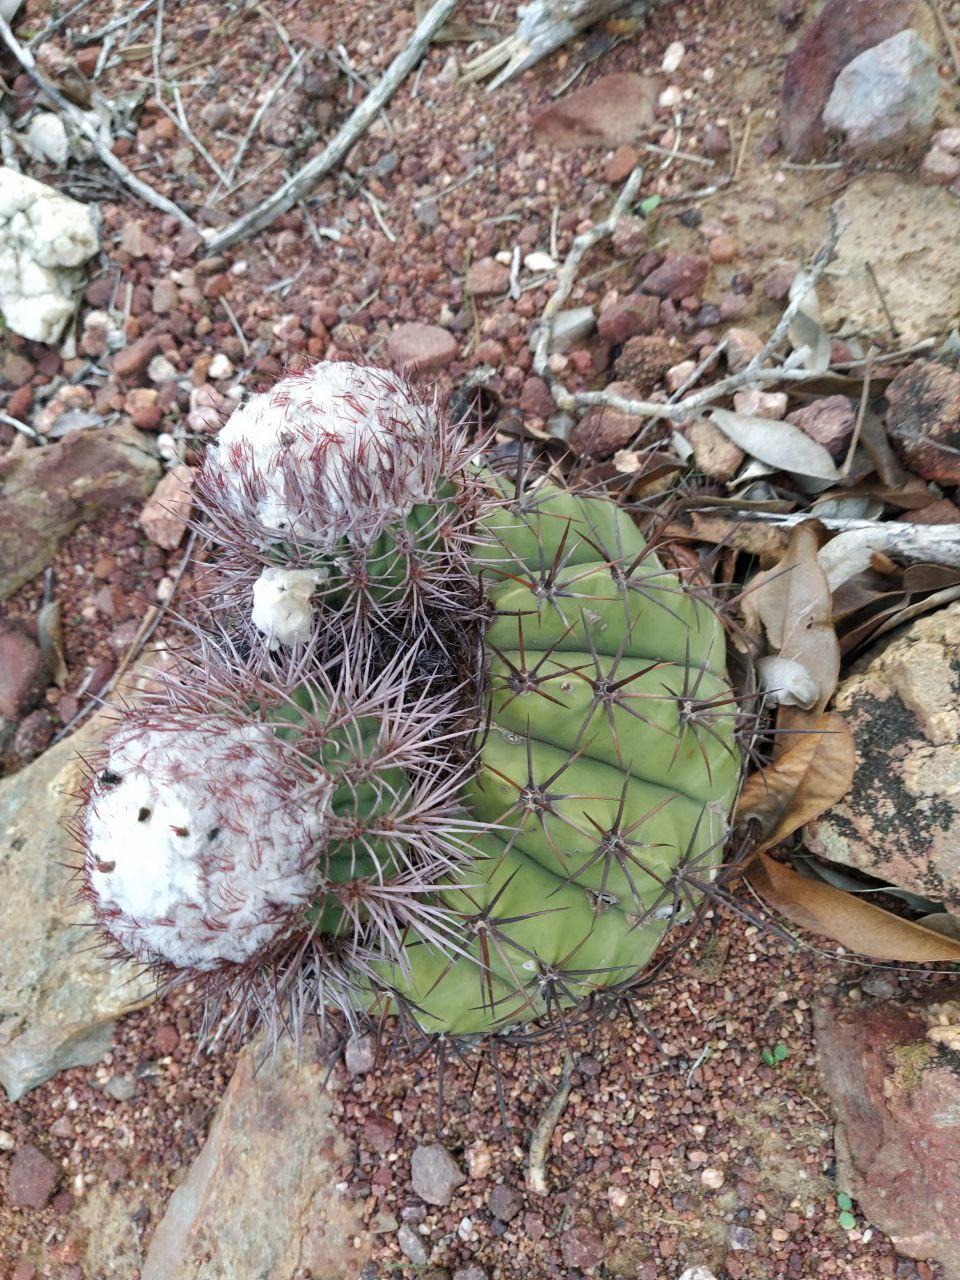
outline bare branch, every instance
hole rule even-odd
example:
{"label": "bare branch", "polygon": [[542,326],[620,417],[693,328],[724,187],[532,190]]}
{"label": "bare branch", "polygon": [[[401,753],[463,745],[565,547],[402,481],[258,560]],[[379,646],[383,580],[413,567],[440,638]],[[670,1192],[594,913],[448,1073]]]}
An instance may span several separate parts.
{"label": "bare branch", "polygon": [[457,0],[435,0],[434,4],[417,26],[409,42],[391,64],[380,80],[357,107],[327,146],[280,187],[257,206],[211,237],[208,243],[208,253],[216,254],[262,229],[301,200],[319,179],[336,167],[366,130],[409,73],[419,62],[434,35],[456,8]]}
{"label": "bare branch", "polygon": [[557,381],[549,368],[548,358],[555,317],[570,296],[580,263],[590,248],[600,240],[612,234],[620,218],[633,205],[643,178],[643,168],[638,165],[629,176],[606,219],[575,238],[567,258],[558,274],[556,288],[544,308],[534,353],[533,362],[535,372],[546,380],[551,387],[559,407],[566,409],[575,407],[575,397]]}
{"label": "bare branch", "polygon": [[948,567],[960,568],[960,524],[929,525],[898,521],[881,521],[836,517],[818,516],[815,511],[789,514],[727,508],[725,513],[735,517],[742,524],[758,522],[789,528],[815,518],[827,529],[838,531],[838,537],[827,544],[831,551],[830,560],[836,560],[842,555],[849,559],[862,552],[865,568],[876,551],[898,556],[908,560],[934,563]]}
{"label": "bare branch", "polygon": [[58,110],[90,143],[98,157],[125,185],[145,202],[165,213],[173,216],[186,226],[197,227],[192,219],[174,203],[137,177],[103,142],[98,131],[78,108],[72,103],[42,74],[31,52],[19,44],[6,21],[0,16],[0,37],[23,68],[27,71],[46,97],[55,104]]}
{"label": "bare branch", "polygon": [[[839,233],[835,211],[831,211],[828,233],[807,274],[798,280],[791,300],[766,343],[746,367],[690,395],[665,402],[632,399],[608,391],[572,392],[556,378],[549,366],[549,350],[554,317],[571,294],[579,265],[587,251],[600,240],[612,235],[619,219],[634,201],[643,171],[638,167],[630,176],[606,219],[576,237],[558,276],[557,288],[544,308],[543,319],[534,352],[534,371],[548,383],[558,408],[569,412],[594,406],[609,408],[636,417],[682,421],[698,416],[706,406],[746,386],[757,387],[786,382],[802,382],[823,377],[822,371],[800,368],[796,353],[775,366],[767,363],[780,347],[800,309],[833,257]],[[697,380],[715,357],[711,356],[694,372]]]}
{"label": "bare branch", "polygon": [[477,81],[499,70],[499,74],[489,84],[488,91],[492,91],[566,43],[588,26],[605,18],[626,4],[627,0],[571,0],[563,5],[551,0],[535,0],[523,8],[515,30],[511,35],[479,55],[463,67],[464,80]]}

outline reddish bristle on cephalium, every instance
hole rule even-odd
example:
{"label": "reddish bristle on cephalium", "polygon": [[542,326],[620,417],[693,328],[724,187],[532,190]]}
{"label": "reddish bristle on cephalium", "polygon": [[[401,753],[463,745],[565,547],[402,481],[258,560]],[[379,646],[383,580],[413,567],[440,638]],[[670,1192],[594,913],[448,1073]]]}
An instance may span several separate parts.
{"label": "reddish bristle on cephalium", "polygon": [[196,978],[212,1008],[228,1010],[237,1027],[267,1012],[294,1028],[329,1005],[351,1010],[363,1004],[358,988],[375,963],[405,964],[404,942],[410,930],[453,957],[460,945],[454,916],[436,901],[437,888],[468,862],[474,824],[463,813],[459,795],[470,757],[462,691],[445,685],[434,690],[414,676],[421,657],[415,644],[385,660],[378,649],[361,649],[340,632],[340,661],[320,663],[318,640],[288,657],[260,649],[254,663],[243,660],[227,631],[194,632],[142,704],[125,712],[89,764],[76,830],[82,859],[82,892],[106,938],[159,973],[162,987]]}
{"label": "reddish bristle on cephalium", "polygon": [[317,610],[351,620],[355,633],[374,626],[407,636],[443,628],[443,616],[456,611],[458,625],[470,596],[480,603],[471,575],[471,555],[482,505],[498,501],[477,477],[478,442],[469,443],[436,398],[429,398],[392,370],[346,362],[319,362],[247,401],[231,416],[208,454],[195,486],[200,530],[217,562],[204,597],[207,605],[222,615],[253,623],[269,645],[304,643]]}

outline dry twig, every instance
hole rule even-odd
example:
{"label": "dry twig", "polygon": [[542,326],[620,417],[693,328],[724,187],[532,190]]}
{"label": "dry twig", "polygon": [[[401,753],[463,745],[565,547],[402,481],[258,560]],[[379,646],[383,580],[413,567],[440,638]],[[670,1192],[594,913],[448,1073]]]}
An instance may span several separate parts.
{"label": "dry twig", "polygon": [[564,1058],[560,1084],[543,1113],[532,1135],[529,1149],[526,1182],[528,1190],[535,1194],[543,1196],[548,1194],[545,1166],[547,1151],[554,1131],[567,1103],[571,1089],[571,1081],[577,1062],[568,1051]]}
{"label": "dry twig", "polygon": [[28,41],[28,46],[31,50],[44,41],[66,23],[90,2],[90,0],[78,0],[78,2],[55,18],[45,27]]}
{"label": "dry twig", "polygon": [[145,0],[132,11],[126,11],[119,16],[98,29],[84,33],[74,37],[73,42],[80,45],[94,44],[116,31],[132,22],[154,4],[157,0]]}
{"label": "dry twig", "polygon": [[115,174],[121,182],[144,201],[163,212],[173,216],[189,227],[197,227],[192,219],[174,203],[141,180],[104,144],[97,129],[76,106],[65,97],[39,69],[33,55],[16,40],[7,22],[0,17],[0,37],[15,58],[36,83],[43,93],[87,140],[103,164]]}
{"label": "dry twig", "polygon": [[276,96],[291,75],[300,64],[304,56],[302,51],[297,51],[281,74],[268,91],[256,110],[242,139],[230,163],[228,175],[228,183],[233,183],[236,178],[240,165],[248,147],[260,124]]}
{"label": "dry twig", "polygon": [[457,0],[437,0],[416,28],[409,42],[391,64],[380,80],[357,107],[327,146],[280,187],[257,206],[211,237],[208,243],[208,253],[215,254],[257,232],[302,200],[315,183],[339,163],[363,134],[423,55],[432,38],[456,7]]}
{"label": "dry twig", "polygon": [[[638,165],[629,176],[606,219],[575,238],[567,258],[558,274],[556,288],[544,308],[533,356],[534,371],[550,384],[560,408],[575,408],[574,397],[558,384],[548,364],[555,317],[568,299],[573,288],[580,263],[590,248],[600,240],[612,234],[621,216],[633,205],[643,178],[643,168]],[[569,403],[563,403],[557,393],[558,389]]]}
{"label": "dry twig", "polygon": [[[766,343],[746,367],[689,396],[667,402],[635,400],[608,391],[572,392],[559,381],[548,365],[554,318],[571,294],[579,265],[586,253],[600,240],[612,235],[620,218],[633,203],[643,176],[639,166],[629,177],[606,219],[575,238],[569,254],[558,274],[557,287],[545,307],[534,351],[533,370],[547,382],[558,408],[570,412],[594,406],[606,407],[636,417],[682,421],[698,416],[706,406],[746,386],[759,387],[782,382],[803,382],[823,376],[822,372],[801,368],[795,354],[776,366],[767,363],[783,342],[793,321],[834,255],[839,229],[835,211],[831,210],[828,233],[806,276],[800,279],[791,300]],[[696,370],[698,378],[703,369]]]}
{"label": "dry twig", "polygon": [[832,558],[862,552],[866,563],[872,554],[879,552],[917,562],[933,563],[947,567],[960,568],[960,524],[930,525],[898,521],[881,521],[836,517],[818,516],[815,512],[783,513],[728,509],[728,514],[735,515],[739,523],[764,522],[788,529],[815,518],[826,528],[839,533],[828,545],[832,548]]}
{"label": "dry twig", "polygon": [[[463,66],[463,78],[468,81],[477,81],[495,72],[499,72],[487,87],[492,91],[566,43],[588,26],[600,21],[625,5],[626,0],[572,0],[559,4],[552,0],[535,0],[520,10],[520,16],[514,32]],[[564,84],[564,88],[574,81],[575,75]]]}

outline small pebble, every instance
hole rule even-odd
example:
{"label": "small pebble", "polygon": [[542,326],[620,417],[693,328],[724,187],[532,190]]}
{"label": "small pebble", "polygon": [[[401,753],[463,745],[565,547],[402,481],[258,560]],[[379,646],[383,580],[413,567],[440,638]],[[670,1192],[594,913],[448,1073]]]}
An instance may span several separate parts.
{"label": "small pebble", "polygon": [[681,41],[674,41],[669,44],[664,54],[661,64],[661,70],[668,75],[672,75],[680,66],[685,56],[685,47]]}

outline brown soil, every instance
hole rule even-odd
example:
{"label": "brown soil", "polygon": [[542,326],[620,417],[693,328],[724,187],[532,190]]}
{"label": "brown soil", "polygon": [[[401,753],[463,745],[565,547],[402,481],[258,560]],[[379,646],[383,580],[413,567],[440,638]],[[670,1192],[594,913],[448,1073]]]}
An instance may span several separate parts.
{"label": "brown soil", "polygon": [[[409,1157],[417,1142],[434,1137],[436,1084],[433,1065],[383,1067],[363,1078],[337,1076],[341,1121],[356,1138],[355,1161],[342,1171],[378,1239],[370,1277],[415,1273],[398,1252],[395,1225],[406,1217],[424,1229],[439,1268],[479,1264],[491,1280],[578,1276],[591,1251],[605,1260],[588,1275],[659,1280],[699,1263],[732,1280],[825,1276],[854,1280],[937,1276],[936,1268],[897,1259],[889,1242],[861,1221],[848,1233],[838,1226],[829,1111],[816,1080],[810,1005],[823,983],[853,977],[816,952],[791,947],[725,916],[640,1008],[652,1036],[623,1018],[574,1046],[581,1059],[569,1103],[553,1138],[546,1200],[522,1191],[526,1143],[560,1072],[556,1047],[503,1062],[507,1128],[503,1128],[492,1078],[449,1066],[443,1140],[463,1163],[468,1147],[489,1152],[490,1172],[466,1182],[448,1208],[424,1214],[410,1188]],[[444,323],[461,339],[461,355],[438,379],[447,393],[479,364],[493,368],[488,385],[513,404],[530,369],[529,326],[548,298],[549,282],[512,299],[466,300],[462,282],[468,263],[513,248],[551,250],[551,221],[561,256],[581,223],[601,213],[611,198],[603,151],[555,151],[532,136],[528,121],[586,56],[582,39],[495,94],[454,82],[462,44],[437,44],[337,173],[319,184],[307,203],[219,260],[206,259],[172,221],[134,202],[95,163],[53,182],[101,205],[105,281],[116,281],[130,341],[150,331],[166,336],[169,356],[196,386],[204,383],[210,357],[223,351],[237,368],[231,381],[253,387],[299,357],[358,348],[376,358],[398,320]],[[124,1019],[109,1061],[64,1073],[13,1105],[0,1102],[0,1127],[17,1145],[33,1141],[61,1168],[61,1191],[43,1212],[13,1212],[0,1201],[0,1262],[19,1280],[34,1274],[56,1280],[135,1280],[154,1225],[201,1141],[232,1066],[231,1054],[194,1057],[195,1014],[167,1003]],[[197,1],[165,6],[163,74],[182,83],[189,124],[218,165],[227,166],[251,122],[262,86],[272,84],[289,63],[285,34],[330,85],[319,98],[281,92],[246,152],[239,191],[224,198],[204,161],[155,106],[149,50],[155,31],[151,10],[127,36],[140,55],[109,60],[97,87],[109,97],[134,88],[147,96],[122,151],[134,170],[211,227],[237,214],[318,149],[409,34],[412,5],[280,0],[267,8]],[[697,154],[708,123],[729,131],[733,149],[712,168],[652,155],[646,190],[666,197],[651,226],[651,245],[703,252],[705,223],[718,222],[739,244],[735,261],[715,268],[704,300],[714,302],[731,289],[744,298],[744,323],[767,331],[781,308],[761,287],[778,263],[807,257],[823,238],[829,201],[855,175],[845,170],[784,170],[774,144],[781,66],[790,43],[773,0],[745,0],[737,5],[674,3],[582,71],[578,85],[608,72],[657,69],[669,43],[683,40],[687,56],[671,81],[682,89],[682,149]],[[63,603],[70,698],[114,662],[170,563],[141,537],[134,510],[68,538],[54,564],[55,595]],[[7,348],[35,362],[34,405],[65,374],[76,374],[101,397],[104,412],[124,409],[124,393],[94,361],[64,366],[56,354],[5,335]],[[591,259],[569,305],[596,303],[610,290],[631,291],[636,263],[612,258],[607,246]],[[48,70],[77,34],[112,20],[113,5],[96,0],[43,46]],[[456,17],[505,33],[514,8],[469,0]],[[516,1186],[524,1200],[508,1224],[492,1219],[485,1201],[497,1180]],[[400,1132],[385,1156],[367,1145],[369,1119],[393,1118]],[[12,617],[33,615],[44,588],[39,578],[3,606]],[[610,376],[587,358],[563,374],[570,386],[602,385]],[[155,314],[152,288],[160,280],[176,282],[181,295],[174,313]],[[332,29],[352,61],[349,76],[318,55]],[[110,618],[95,603],[105,581],[118,586],[129,606]],[[136,1078],[136,1096],[118,1103],[101,1088],[113,1075]],[[136,255],[120,246],[132,223],[141,223],[147,251]],[[28,0],[21,35],[42,26],[47,6]],[[183,420],[186,396],[167,396],[164,430]],[[650,132],[650,142],[672,145],[674,126],[667,112]],[[715,195],[694,194],[737,167],[736,184]],[[206,125],[200,112],[215,102],[226,108],[219,126]],[[439,221],[429,230],[416,211],[435,198]],[[761,1056],[780,1043],[789,1053],[773,1068]],[[65,721],[77,707],[51,691]],[[377,200],[390,240],[364,191]]]}

